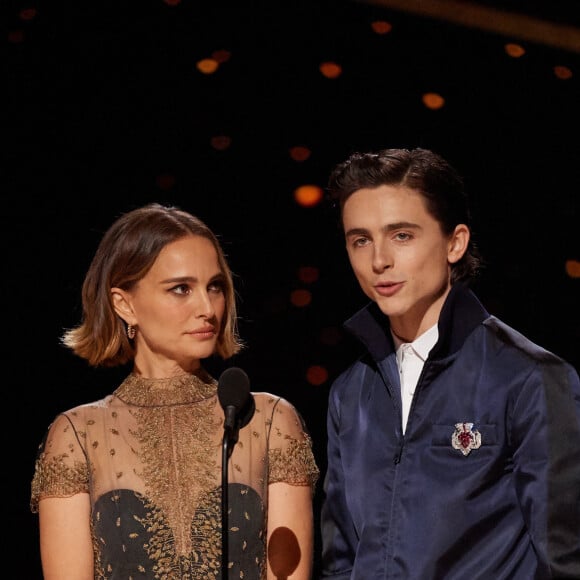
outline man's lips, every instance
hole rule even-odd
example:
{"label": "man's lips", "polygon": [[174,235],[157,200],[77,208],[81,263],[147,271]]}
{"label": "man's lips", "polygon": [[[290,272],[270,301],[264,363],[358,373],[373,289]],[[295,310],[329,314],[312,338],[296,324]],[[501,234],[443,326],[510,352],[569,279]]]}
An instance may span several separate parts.
{"label": "man's lips", "polygon": [[382,282],[374,285],[375,291],[380,295],[386,297],[390,297],[394,295],[400,291],[404,284],[403,282]]}

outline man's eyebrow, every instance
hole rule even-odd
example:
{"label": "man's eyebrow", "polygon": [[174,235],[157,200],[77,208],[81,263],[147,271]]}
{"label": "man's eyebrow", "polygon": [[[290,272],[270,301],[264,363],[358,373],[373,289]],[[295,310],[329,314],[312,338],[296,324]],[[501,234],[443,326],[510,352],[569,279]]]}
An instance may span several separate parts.
{"label": "man's eyebrow", "polygon": [[365,228],[352,228],[346,231],[345,232],[345,237],[348,237],[354,235],[367,235],[369,234],[369,230]]}
{"label": "man's eyebrow", "polygon": [[[385,233],[402,229],[420,229],[421,226],[412,222],[402,221],[385,225],[380,229]],[[355,228],[348,229],[345,233],[345,237],[356,235],[369,235],[370,231],[366,228]]]}
{"label": "man's eyebrow", "polygon": [[412,222],[402,221],[391,224],[388,224],[383,227],[382,230],[387,232],[396,230],[401,229],[420,229],[420,225]]}

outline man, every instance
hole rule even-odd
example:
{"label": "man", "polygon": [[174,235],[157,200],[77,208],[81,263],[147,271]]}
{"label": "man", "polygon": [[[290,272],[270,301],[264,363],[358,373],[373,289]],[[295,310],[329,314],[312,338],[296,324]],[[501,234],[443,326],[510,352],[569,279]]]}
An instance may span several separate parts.
{"label": "man", "polygon": [[391,149],[352,155],[332,171],[328,188],[340,209],[349,260],[360,287],[372,302],[345,322],[345,327],[364,344],[365,354],[338,377],[330,390],[328,413],[328,460],[322,516],[322,577],[358,580],[389,579],[412,580],[525,580],[555,578],[580,578],[580,378],[572,365],[535,344],[487,312],[468,285],[481,265],[471,235],[469,211],[461,177],[442,157],[426,149]]}

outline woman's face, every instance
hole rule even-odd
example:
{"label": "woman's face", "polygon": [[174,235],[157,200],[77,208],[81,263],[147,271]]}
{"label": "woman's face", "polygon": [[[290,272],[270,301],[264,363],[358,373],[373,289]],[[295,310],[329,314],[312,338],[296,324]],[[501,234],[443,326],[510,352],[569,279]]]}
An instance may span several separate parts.
{"label": "woman's face", "polygon": [[191,371],[198,367],[200,359],[206,358],[214,353],[226,306],[225,292],[226,278],[221,271],[216,250],[211,241],[201,236],[190,235],[167,245],[160,253],[147,275],[125,294],[136,322],[127,321],[137,327],[135,342],[136,355],[135,365],[141,373],[152,377],[156,375],[165,376],[184,370]]}

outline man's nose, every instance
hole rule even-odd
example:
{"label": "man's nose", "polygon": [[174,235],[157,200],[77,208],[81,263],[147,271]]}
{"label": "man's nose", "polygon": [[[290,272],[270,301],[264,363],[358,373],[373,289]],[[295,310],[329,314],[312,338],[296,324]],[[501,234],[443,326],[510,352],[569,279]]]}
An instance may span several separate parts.
{"label": "man's nose", "polygon": [[377,243],[374,245],[373,258],[373,269],[377,272],[381,272],[388,268],[392,266],[392,258],[391,254],[388,250],[386,243]]}

